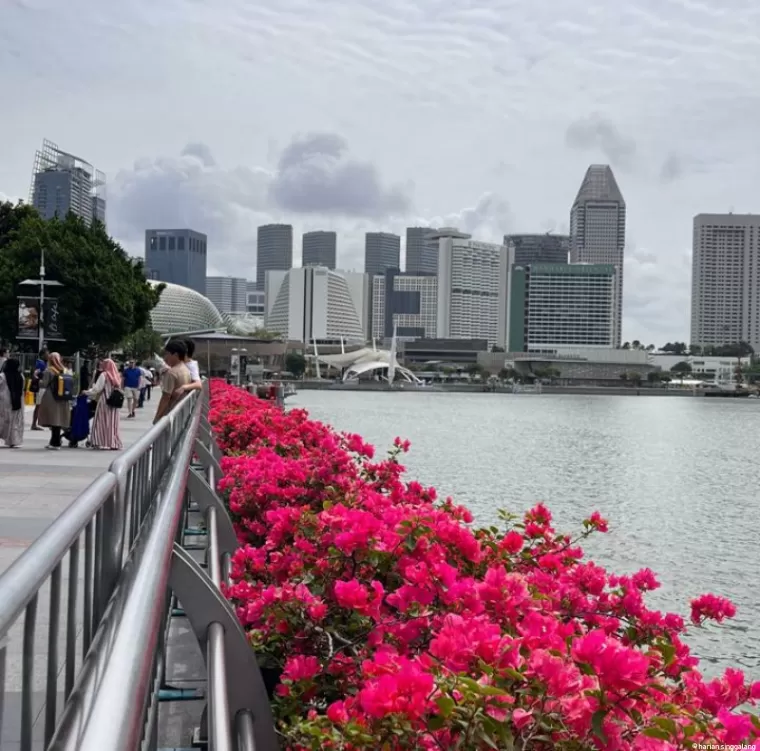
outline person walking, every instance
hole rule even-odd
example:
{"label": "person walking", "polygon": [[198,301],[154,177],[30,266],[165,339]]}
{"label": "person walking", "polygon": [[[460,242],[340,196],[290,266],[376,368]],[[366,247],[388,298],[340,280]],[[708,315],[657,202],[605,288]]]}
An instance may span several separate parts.
{"label": "person walking", "polygon": [[124,395],[121,389],[122,379],[117,366],[115,362],[109,358],[101,362],[101,374],[91,389],[87,391],[87,396],[97,399],[97,405],[90,432],[90,444],[92,448],[100,450],[121,450],[123,446],[120,434],[120,410],[124,400]]}
{"label": "person walking", "polygon": [[3,366],[5,362],[8,358],[8,352],[6,348],[2,347],[0,349],[0,372],[2,372]]}
{"label": "person walking", "polygon": [[128,419],[137,417],[135,411],[141,399],[141,393],[140,389],[142,374],[141,369],[137,367],[134,361],[129,361],[123,372],[123,386],[126,399],[128,415]]}
{"label": "person walking", "polygon": [[36,431],[44,429],[38,425],[38,420],[40,406],[44,392],[41,386],[42,376],[47,367],[48,355],[47,350],[43,348],[39,353],[31,376],[30,390],[35,396],[35,407],[33,412],[31,430]]}
{"label": "person walking", "polygon": [[167,342],[164,353],[164,361],[167,367],[161,378],[161,396],[154,419],[155,424],[177,406],[183,397],[182,388],[192,382],[190,372],[184,362],[187,352],[185,342],[177,340]]}
{"label": "person walking", "polygon": [[23,442],[24,426],[24,377],[20,370],[20,362],[14,358],[9,358],[4,361],[0,378],[0,439],[10,448],[15,449],[20,448]]}
{"label": "person walking", "polygon": [[37,413],[37,424],[43,428],[50,428],[51,432],[50,442],[46,448],[53,450],[60,450],[61,444],[62,432],[70,426],[70,401],[74,394],[65,392],[73,390],[73,376],[67,375],[59,353],[50,353],[47,357],[47,361],[39,382],[39,403]]}

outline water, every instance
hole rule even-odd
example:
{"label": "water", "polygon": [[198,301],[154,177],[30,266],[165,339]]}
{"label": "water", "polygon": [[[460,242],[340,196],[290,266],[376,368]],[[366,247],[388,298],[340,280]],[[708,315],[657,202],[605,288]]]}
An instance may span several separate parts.
{"label": "water", "polygon": [[558,529],[573,532],[590,512],[598,509],[610,522],[610,533],[586,541],[588,555],[618,574],[649,567],[657,574],[663,588],[649,595],[649,605],[688,616],[690,598],[709,591],[730,598],[738,607],[737,617],[729,623],[692,630],[687,640],[702,661],[705,674],[714,675],[728,666],[742,667],[751,676],[760,680],[760,506],[757,493],[760,440],[760,400],[642,397],[302,391],[288,405],[308,408],[312,416],[342,430],[359,433],[379,449],[389,446],[397,435],[411,440],[412,449],[405,459],[409,477],[434,487],[471,508],[479,524],[492,523],[499,508],[522,512],[541,499],[551,508]]}

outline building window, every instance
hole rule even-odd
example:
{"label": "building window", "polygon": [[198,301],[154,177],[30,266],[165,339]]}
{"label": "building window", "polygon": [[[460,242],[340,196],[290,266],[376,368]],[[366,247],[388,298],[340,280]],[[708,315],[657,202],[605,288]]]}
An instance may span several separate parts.
{"label": "building window", "polygon": [[168,250],[171,251],[175,250],[176,243],[175,239],[176,238],[172,236],[168,238]]}
{"label": "building window", "polygon": [[177,238],[177,249],[181,251],[185,250],[184,249],[184,242],[185,238],[181,236]]}
{"label": "building window", "polygon": [[159,238],[159,249],[162,250],[166,250],[166,237],[163,236]]}
{"label": "building window", "polygon": [[149,246],[151,250],[156,250],[157,248],[157,239],[155,236],[151,236],[149,240]]}

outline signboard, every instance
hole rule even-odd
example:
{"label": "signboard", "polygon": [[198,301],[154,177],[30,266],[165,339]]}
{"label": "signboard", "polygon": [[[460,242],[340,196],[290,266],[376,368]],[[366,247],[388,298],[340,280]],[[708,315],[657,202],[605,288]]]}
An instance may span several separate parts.
{"label": "signboard", "polygon": [[59,310],[59,301],[54,298],[45,298],[43,309],[44,314],[43,319],[45,341],[65,341],[65,337],[62,326],[61,318]]}
{"label": "signboard", "polygon": [[28,339],[37,340],[39,336],[39,326],[40,322],[39,309],[39,298],[35,297],[18,297],[18,339]]}

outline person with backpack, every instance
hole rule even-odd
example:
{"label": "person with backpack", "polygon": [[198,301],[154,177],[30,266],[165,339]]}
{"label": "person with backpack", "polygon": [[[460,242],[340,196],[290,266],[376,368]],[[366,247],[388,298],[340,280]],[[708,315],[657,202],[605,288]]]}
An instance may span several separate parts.
{"label": "person with backpack", "polygon": [[23,442],[24,426],[24,407],[23,398],[25,381],[21,372],[19,360],[15,358],[9,358],[4,361],[0,375],[0,438],[9,448],[16,449],[20,448]]}
{"label": "person with backpack", "polygon": [[90,444],[93,449],[117,451],[123,448],[120,432],[120,411],[126,399],[122,387],[122,377],[115,362],[109,358],[101,361],[101,374],[91,389],[86,392],[89,397],[97,399],[97,405],[90,432]]}
{"label": "person with backpack", "polygon": [[39,390],[41,394],[37,416],[38,426],[50,428],[51,432],[50,442],[46,448],[53,450],[60,450],[62,434],[70,425],[70,403],[74,394],[74,378],[72,374],[66,371],[59,353],[49,353],[47,360],[47,365],[41,376]]}

